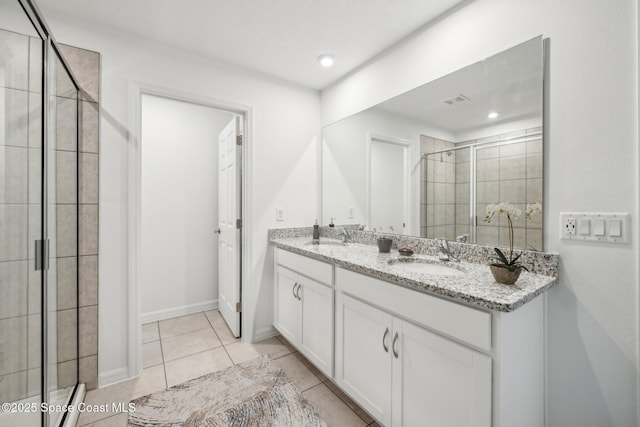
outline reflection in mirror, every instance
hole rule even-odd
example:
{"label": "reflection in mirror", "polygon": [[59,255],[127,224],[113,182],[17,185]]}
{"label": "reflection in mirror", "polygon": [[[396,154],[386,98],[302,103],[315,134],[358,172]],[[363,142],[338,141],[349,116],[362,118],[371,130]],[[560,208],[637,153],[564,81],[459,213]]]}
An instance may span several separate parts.
{"label": "reflection in mirror", "polygon": [[[421,236],[429,238],[443,237],[452,240],[482,244],[508,246],[509,240],[506,219],[494,219],[490,222],[483,221],[488,204],[512,203],[524,213],[527,206],[542,202],[542,127],[537,127],[491,137],[496,142],[489,142],[487,137],[482,142],[470,141],[455,144],[447,143],[450,148],[435,150],[436,139],[424,136],[420,139],[423,152],[421,174],[421,193],[425,193],[426,197],[421,204]],[[542,223],[539,215],[527,220],[523,214],[513,224],[513,247],[542,250]]]}
{"label": "reflection in mirror", "polygon": [[[503,202],[513,203],[524,212],[527,204],[542,203],[543,174],[542,113],[543,54],[541,36],[533,39],[328,126],[323,129],[323,219],[335,218],[338,223],[365,224],[365,229],[433,238],[437,237],[488,245],[508,245],[508,232],[505,222],[496,218],[490,223],[483,222],[487,205]],[[523,214],[514,224],[514,247],[542,250],[542,215],[527,220]]]}

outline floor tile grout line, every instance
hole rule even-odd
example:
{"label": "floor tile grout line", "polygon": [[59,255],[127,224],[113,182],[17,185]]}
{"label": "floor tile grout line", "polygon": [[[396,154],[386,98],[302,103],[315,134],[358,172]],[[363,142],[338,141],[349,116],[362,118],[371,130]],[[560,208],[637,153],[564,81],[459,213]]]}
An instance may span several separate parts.
{"label": "floor tile grout line", "polygon": [[223,344],[223,348],[225,351],[225,352],[231,361],[232,362],[232,366],[234,366],[236,365],[235,361],[234,361],[226,347],[227,346]]}
{"label": "floor tile grout line", "polygon": [[215,327],[209,318],[206,314],[206,312],[203,312],[203,313],[215,335],[223,347],[225,346],[225,344],[220,336],[216,330]]}
{"label": "floor tile grout line", "polygon": [[[168,388],[168,383],[166,366],[164,352],[163,348],[162,339],[159,340],[160,344],[160,348],[164,375],[165,389]],[[161,339],[160,334],[160,330],[159,323],[158,321],[158,326],[159,336]]]}
{"label": "floor tile grout line", "polygon": [[[206,315],[204,311],[200,311],[193,313],[179,316],[171,318],[155,321],[158,325],[158,330],[160,338],[162,338],[162,333],[160,327],[160,323],[170,321],[184,317],[193,316],[193,315],[202,314],[210,325],[211,325],[211,323]],[[168,337],[164,337],[167,338],[171,338],[175,336],[183,335],[189,333],[201,330],[207,329],[206,327],[204,328],[200,328],[185,332],[178,334],[172,335]],[[145,325],[144,323],[143,326]]]}
{"label": "floor tile grout line", "polygon": [[364,424],[368,426],[370,424],[358,414],[344,399],[328,386],[324,383],[320,383],[323,384],[328,389],[352,412],[360,419],[361,419]]}
{"label": "floor tile grout line", "polygon": [[[199,354],[205,353],[205,352],[218,349],[225,346],[221,345],[214,347],[209,348],[189,354],[173,359],[164,361],[163,363],[170,363],[179,360],[189,357]],[[164,356],[163,354],[163,358],[164,360]]]}
{"label": "floor tile grout line", "polygon": [[[323,382],[321,381],[320,383],[304,391],[307,391],[318,386],[323,385],[340,401],[352,412],[367,426],[372,425],[369,423],[367,423],[367,420],[363,419],[356,411],[352,409],[350,405],[343,399],[333,390]],[[363,409],[358,406],[358,407],[364,411],[364,409]],[[373,423],[377,422],[374,419]]]}
{"label": "floor tile grout line", "polygon": [[[227,349],[227,345],[235,344],[238,342],[237,341],[227,344],[224,343],[224,342],[216,330],[214,325],[211,320],[206,314],[206,312],[203,312],[212,329],[219,340],[229,359],[232,363],[232,366],[235,366],[236,364]],[[219,308],[214,310],[219,312]]]}
{"label": "floor tile grout line", "polygon": [[[348,402],[347,402],[339,395],[333,390],[329,387],[327,386],[331,392],[351,410],[357,416],[362,420],[365,424],[370,425],[367,421],[354,410]],[[363,412],[367,413],[359,406],[354,402],[352,403],[356,404]],[[374,417],[369,417],[372,418]]]}
{"label": "floor tile grout line", "polygon": [[[224,350],[232,364],[232,366],[235,366],[236,364],[226,347],[227,347],[227,344],[225,344],[218,334],[210,320],[207,317],[214,331],[214,332],[222,344],[222,346]],[[230,343],[233,344],[235,343]]]}
{"label": "floor tile grout line", "polygon": [[108,419],[113,418],[122,414],[123,413],[117,413],[113,414],[103,418],[100,418],[89,423],[83,424],[79,424],[78,427],[88,427],[94,425],[95,423],[102,422]]}
{"label": "floor tile grout line", "polygon": [[164,337],[161,336],[160,339],[169,339],[173,338],[178,337],[192,333],[210,329],[210,327],[204,327],[206,328],[201,328],[192,330],[178,334],[168,336]]}

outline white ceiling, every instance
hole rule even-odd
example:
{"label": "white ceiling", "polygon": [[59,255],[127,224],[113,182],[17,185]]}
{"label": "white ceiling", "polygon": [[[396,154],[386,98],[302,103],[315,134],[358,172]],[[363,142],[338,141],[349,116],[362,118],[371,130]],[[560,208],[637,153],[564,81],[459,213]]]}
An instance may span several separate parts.
{"label": "white ceiling", "polygon": [[[378,108],[427,123],[455,134],[505,122],[527,119],[542,119],[543,56],[541,38],[535,38],[476,63],[380,104]],[[449,105],[442,101],[462,94],[470,100]],[[499,117],[493,120],[486,117],[491,110],[500,113]]]}
{"label": "white ceiling", "polygon": [[[46,18],[48,12],[62,13],[70,17],[156,40],[160,42],[316,89],[322,89],[452,8],[471,0],[35,0]],[[330,69],[321,68],[315,59],[322,53],[335,54],[336,64]]]}

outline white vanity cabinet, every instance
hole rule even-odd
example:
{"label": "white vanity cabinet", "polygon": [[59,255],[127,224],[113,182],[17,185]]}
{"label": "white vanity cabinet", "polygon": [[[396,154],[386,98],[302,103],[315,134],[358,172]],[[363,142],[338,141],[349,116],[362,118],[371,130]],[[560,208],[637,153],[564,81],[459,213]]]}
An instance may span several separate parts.
{"label": "white vanity cabinet", "polygon": [[396,343],[392,343],[393,366],[392,377],[392,426],[423,426],[462,427],[466,426],[491,427],[492,362],[490,357],[449,340],[404,320],[394,318],[393,336]]}
{"label": "white vanity cabinet", "polygon": [[392,361],[390,347],[393,327],[392,323],[393,317],[386,312],[342,293],[338,293],[336,301],[336,360],[335,379],[337,384],[357,402],[374,417],[386,425],[390,425],[390,420],[392,397]]}
{"label": "white vanity cabinet", "polygon": [[512,427],[544,427],[544,298],[536,297],[511,312],[492,311],[484,307],[461,303],[415,290],[308,257],[275,248],[274,327],[318,368],[383,425],[395,427]]}
{"label": "white vanity cabinet", "polygon": [[439,426],[444,427],[491,426],[491,408],[492,368],[491,357],[440,336],[390,313],[385,309],[351,296],[348,292],[357,289],[361,285],[374,288],[372,300],[376,300],[376,285],[387,284],[358,274],[338,269],[335,285],[342,291],[337,293],[336,310],[336,382],[355,400],[383,424],[387,426]]}
{"label": "white vanity cabinet", "polygon": [[330,378],[333,374],[333,342],[334,300],[333,279],[333,266],[292,253],[276,249],[275,254],[274,327],[293,345],[322,372]]}

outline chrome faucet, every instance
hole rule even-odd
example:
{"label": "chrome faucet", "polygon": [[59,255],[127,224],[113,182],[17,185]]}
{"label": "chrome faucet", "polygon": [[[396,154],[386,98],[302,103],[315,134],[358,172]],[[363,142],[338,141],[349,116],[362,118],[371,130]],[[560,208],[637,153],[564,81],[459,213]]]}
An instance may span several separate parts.
{"label": "chrome faucet", "polygon": [[343,238],[343,243],[352,243],[354,242],[353,238],[349,233],[346,227],[342,227],[342,231],[336,235],[338,236],[342,236]]}
{"label": "chrome faucet", "polygon": [[445,261],[460,262],[460,259],[452,254],[449,247],[448,242],[445,238],[437,238],[435,240],[437,246],[438,256],[441,261]]}

